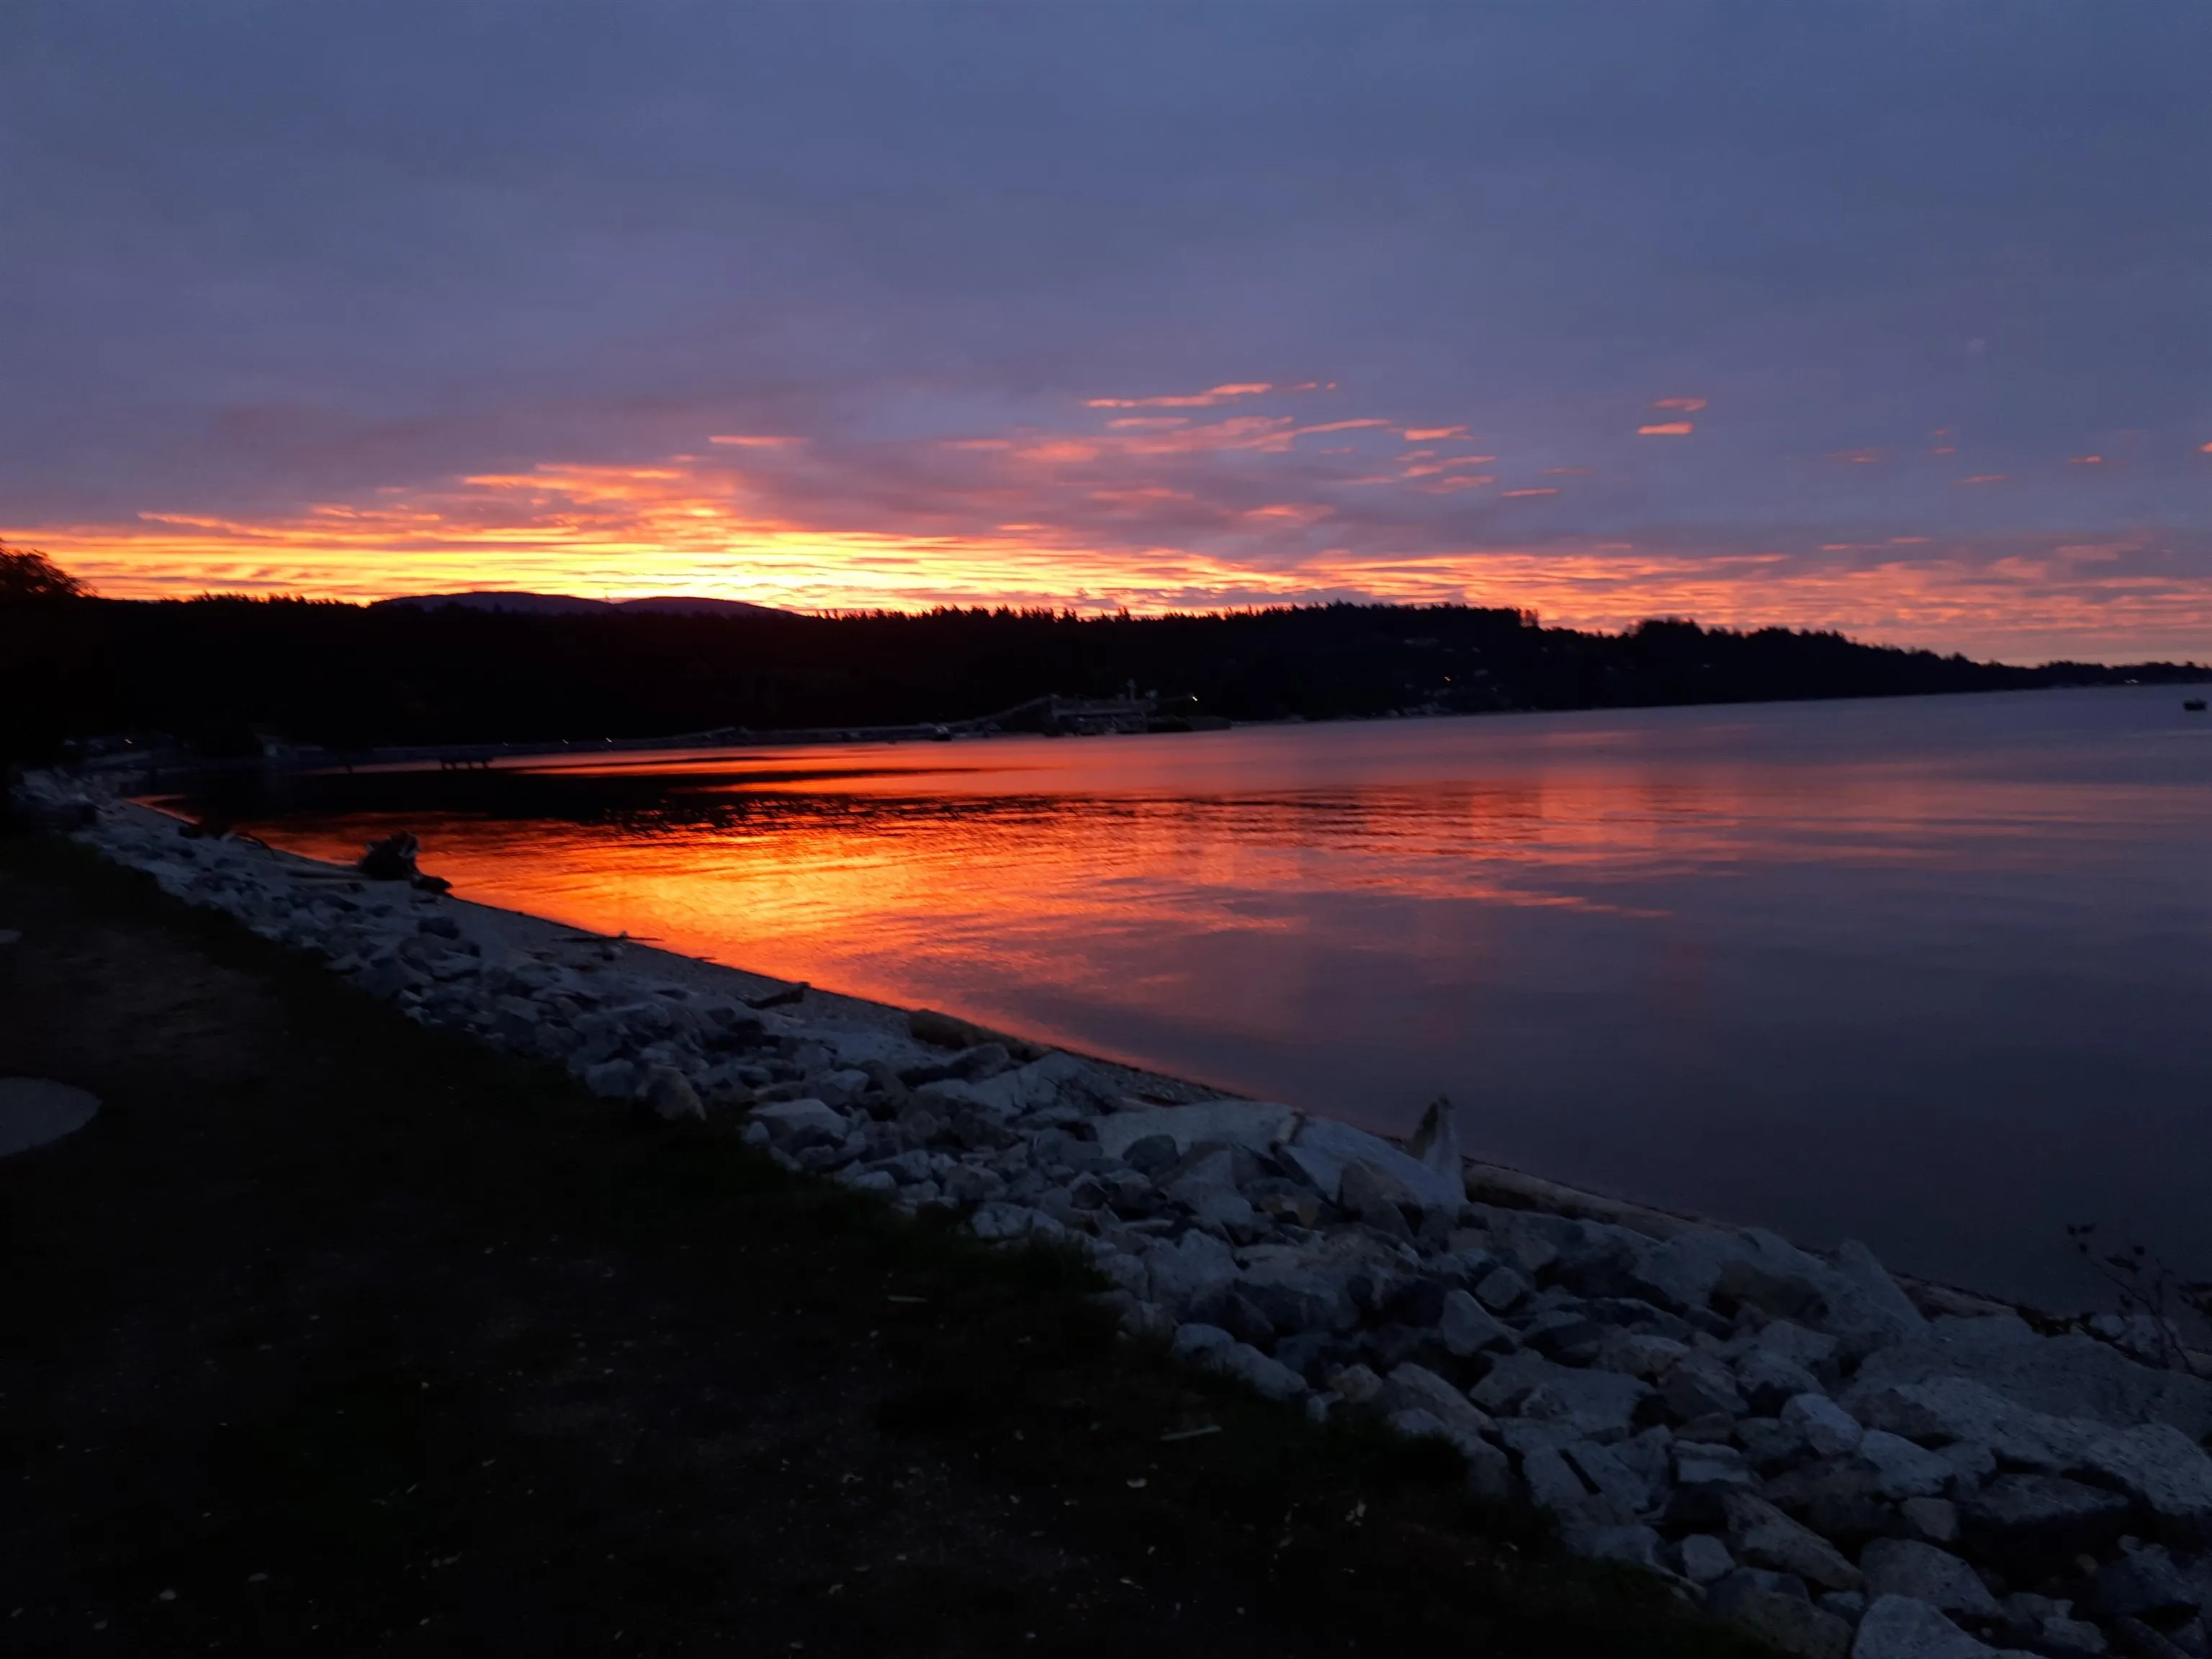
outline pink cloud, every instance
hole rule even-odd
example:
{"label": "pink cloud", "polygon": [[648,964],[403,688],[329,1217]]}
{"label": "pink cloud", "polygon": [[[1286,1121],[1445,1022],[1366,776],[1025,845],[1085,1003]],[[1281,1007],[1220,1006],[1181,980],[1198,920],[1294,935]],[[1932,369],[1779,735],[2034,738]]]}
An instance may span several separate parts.
{"label": "pink cloud", "polygon": [[1956,484],[1963,486],[1986,484],[2007,481],[2008,474],[1981,474],[1962,477],[1954,481]]}
{"label": "pink cloud", "polygon": [[1691,434],[1694,429],[1694,423],[1687,420],[1646,424],[1637,428],[1638,435],[1686,436]]}
{"label": "pink cloud", "polygon": [[[1211,407],[1229,399],[1261,395],[1279,389],[1270,383],[1230,383],[1214,386],[1200,393],[1158,396],[1138,398],[1087,398],[1086,407],[1106,409]],[[1315,390],[1313,382],[1297,386],[1279,388],[1285,391]]]}
{"label": "pink cloud", "polygon": [[1655,400],[1652,408],[1677,410],[1686,413],[1695,413],[1708,407],[1708,400],[1703,398],[1677,397]]}

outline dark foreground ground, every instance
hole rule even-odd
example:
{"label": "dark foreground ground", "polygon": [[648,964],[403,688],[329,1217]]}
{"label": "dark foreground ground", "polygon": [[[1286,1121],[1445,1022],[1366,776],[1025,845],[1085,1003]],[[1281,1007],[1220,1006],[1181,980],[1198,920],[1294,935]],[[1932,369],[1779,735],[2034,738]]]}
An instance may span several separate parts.
{"label": "dark foreground ground", "polygon": [[716,1130],[617,1121],[562,1076],[420,1030],[302,962],[62,843],[0,838],[0,1075],[48,1076],[96,1091],[106,1105],[88,1129],[0,1165],[0,1653],[1271,1654],[1699,1655],[1742,1651],[1728,1638],[1682,1622],[1633,1577],[1552,1561],[1539,1536],[1466,1507],[1448,1454],[1305,1425],[1284,1411],[1215,1389],[1118,1340],[1084,1300],[1083,1273],[1049,1255],[1009,1260],[779,1172]]}

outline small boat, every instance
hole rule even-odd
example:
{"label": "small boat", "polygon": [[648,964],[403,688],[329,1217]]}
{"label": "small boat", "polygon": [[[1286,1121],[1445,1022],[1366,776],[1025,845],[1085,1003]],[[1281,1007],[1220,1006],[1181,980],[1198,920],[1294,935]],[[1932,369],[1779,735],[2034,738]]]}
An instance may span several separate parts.
{"label": "small boat", "polygon": [[2185,713],[2204,713],[2207,708],[2207,700],[2202,697],[2191,697],[2185,700],[2182,706]]}

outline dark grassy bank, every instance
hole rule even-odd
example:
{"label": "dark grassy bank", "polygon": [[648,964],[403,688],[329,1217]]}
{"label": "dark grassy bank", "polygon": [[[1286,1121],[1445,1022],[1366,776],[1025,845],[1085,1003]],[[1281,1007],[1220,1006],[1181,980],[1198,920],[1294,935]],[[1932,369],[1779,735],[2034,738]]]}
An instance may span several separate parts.
{"label": "dark grassy bank", "polygon": [[1949,692],[2209,676],[2185,665],[2057,664],[2029,669],[1857,644],[1834,634],[1772,629],[1744,633],[1657,621],[1617,635],[1544,627],[1516,610],[1333,605],[1230,616],[1096,618],[983,611],[836,617],[640,615],[531,616],[233,599],[151,604],[51,598],[0,604],[0,758],[44,760],[68,737],[138,731],[168,732],[213,754],[252,752],[257,732],[342,748],[403,743],[597,739],[735,727],[769,729],[958,720],[985,716],[1047,693],[1120,696],[1129,684],[1161,696],[1164,709],[1252,719],[1363,717],[1410,707],[1475,712]]}
{"label": "dark grassy bank", "polygon": [[1537,1535],[1468,1506],[1448,1453],[1304,1424],[1121,1342],[1085,1299],[1086,1275],[1060,1256],[1004,1256],[778,1171],[717,1129],[618,1120],[554,1073],[416,1028],[313,967],[64,843],[0,839],[0,923],[24,934],[0,950],[0,1075],[53,1076],[100,1093],[101,1115],[70,1139],[0,1162],[0,1279],[6,1293],[0,1625],[9,1652],[638,1652],[1342,1654],[1438,1644],[1482,1655],[1727,1654],[1731,1638],[1680,1622],[1645,1583],[1548,1559]]}

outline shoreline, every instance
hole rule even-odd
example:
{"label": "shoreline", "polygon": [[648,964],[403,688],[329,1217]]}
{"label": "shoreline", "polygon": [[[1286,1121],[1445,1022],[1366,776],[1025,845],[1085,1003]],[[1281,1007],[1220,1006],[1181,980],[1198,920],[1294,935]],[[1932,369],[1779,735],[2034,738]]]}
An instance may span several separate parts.
{"label": "shoreline", "polygon": [[[1892,1276],[1862,1244],[1815,1255],[1762,1230],[1735,1230],[1463,1158],[1447,1113],[1401,1146],[1336,1121],[1034,1044],[934,1013],[813,989],[242,842],[187,838],[178,819],[134,803],[88,804],[77,838],[186,902],[224,909],[266,939],[324,955],[331,969],[416,1019],[564,1065],[596,1096],[672,1119],[741,1113],[744,1139],[783,1165],[878,1196],[902,1215],[939,1214],[989,1243],[1074,1249],[1114,1287],[1100,1297],[1130,1334],[1322,1421],[1342,1418],[1446,1442],[1463,1460],[1471,1496],[1545,1511],[1571,1554],[1624,1562],[1665,1577],[1686,1599],[1791,1651],[1833,1659],[1926,1616],[2016,1648],[2081,1639],[2077,1608],[2124,1635],[2106,1582],[2145,1549],[2212,1600],[2212,1379],[2137,1362],[2114,1340],[2039,1323],[1995,1299]],[[1979,1599],[1942,1589],[1978,1573]],[[2080,1547],[2052,1555],[2054,1525]]]}
{"label": "shoreline", "polygon": [[[604,958],[709,994],[721,988],[744,1002],[801,991],[813,1012],[862,1030],[907,1033],[916,1017],[952,1019],[989,1041],[1033,1050],[1032,1059],[1053,1051],[1065,1054],[1127,1085],[1128,1095],[1159,1106],[1252,1099],[1229,1090],[951,1016],[782,978],[671,950],[623,934],[610,935],[510,907],[484,903],[447,891],[433,901],[457,907],[477,919],[485,939],[512,948],[588,945],[622,953]],[[1468,1197],[1475,1201],[1628,1228],[1661,1243],[1689,1232],[1733,1230],[1735,1224],[1717,1218],[1665,1209],[1636,1199],[1577,1187],[1514,1166],[1488,1162],[1469,1155],[1459,1164]],[[2052,1311],[1917,1275],[1894,1273],[1926,1311],[1966,1316],[2010,1313],[2053,1319]],[[363,884],[365,879],[346,866],[273,847],[258,849],[302,879]],[[126,799],[115,803],[181,829],[191,820],[178,813]],[[1405,1138],[1376,1131],[1360,1132],[1401,1147]]]}

